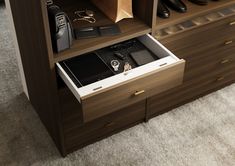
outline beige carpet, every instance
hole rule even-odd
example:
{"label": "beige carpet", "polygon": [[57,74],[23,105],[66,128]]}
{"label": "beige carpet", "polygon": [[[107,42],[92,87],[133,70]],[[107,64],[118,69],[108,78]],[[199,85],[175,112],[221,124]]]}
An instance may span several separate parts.
{"label": "beige carpet", "polygon": [[7,24],[5,10],[0,7],[0,108],[0,166],[10,165],[15,166],[25,166],[29,165],[40,166],[44,165],[89,166],[235,166],[235,84],[225,88],[217,92],[183,106],[163,115],[150,120],[148,123],[139,125],[77,151],[65,158],[61,158],[54,145],[30,104],[22,93],[22,88],[20,84],[14,49]]}

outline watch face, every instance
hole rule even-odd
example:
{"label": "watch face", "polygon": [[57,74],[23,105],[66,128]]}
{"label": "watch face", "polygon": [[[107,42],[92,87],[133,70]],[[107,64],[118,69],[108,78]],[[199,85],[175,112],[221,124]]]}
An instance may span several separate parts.
{"label": "watch face", "polygon": [[118,71],[118,70],[120,63],[118,60],[112,60],[111,63],[111,65],[114,69],[114,71]]}
{"label": "watch face", "polygon": [[119,64],[119,62],[115,60],[114,60],[111,62],[112,66],[118,66]]}

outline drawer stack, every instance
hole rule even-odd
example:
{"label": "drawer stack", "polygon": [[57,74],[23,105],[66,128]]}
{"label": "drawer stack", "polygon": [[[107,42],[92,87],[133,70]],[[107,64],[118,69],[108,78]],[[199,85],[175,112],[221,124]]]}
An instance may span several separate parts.
{"label": "drawer stack", "polygon": [[133,126],[144,121],[145,115],[145,108],[146,104],[145,100],[139,102],[110,114],[97,119],[90,122],[84,123],[81,120],[82,115],[81,112],[81,106],[76,100],[76,99],[69,89],[66,88],[60,91],[60,100],[64,102],[61,109],[62,113],[63,121],[62,121],[64,133],[64,142],[66,149],[66,151],[71,152],[77,149],[104,138],[125,129]]}
{"label": "drawer stack", "polygon": [[186,63],[184,79],[184,83],[177,87],[161,94],[150,98],[148,102],[149,106],[150,115],[156,115],[167,111],[173,108],[204,95],[221,88],[234,82],[235,80],[235,16],[230,16],[225,19],[218,20],[191,30],[171,36],[161,40],[161,42],[170,50],[179,57],[185,59]]}
{"label": "drawer stack", "polygon": [[[67,152],[71,152],[76,149],[108,136],[121,130],[142,122],[147,119],[148,112],[146,112],[147,105],[147,99],[154,95],[158,94],[182,84],[183,80],[185,64],[185,60],[179,58],[173,54],[153,37],[147,34],[134,39],[135,47],[133,45],[132,48],[136,48],[137,43],[141,44],[141,50],[149,51],[151,56],[157,57],[146,64],[133,66],[132,70],[130,70],[114,74],[102,79],[96,79],[92,82],[88,84],[81,83],[83,82],[82,75],[83,71],[96,70],[98,69],[96,63],[89,68],[85,70],[85,67],[91,65],[92,58],[99,56],[105,57],[102,62],[109,66],[110,64],[108,60],[114,54],[108,54],[112,47],[125,44],[126,42],[101,49],[91,54],[91,53],[57,63],[58,78],[63,82],[59,91],[60,108],[62,113],[62,125],[64,136],[64,144]],[[85,59],[90,62],[84,65],[85,61],[81,64],[81,59]],[[146,58],[147,54],[141,54],[141,58]],[[129,53],[124,60],[128,59]],[[128,44],[133,40],[129,40]],[[83,66],[80,70],[79,66]],[[107,68],[111,71],[113,69]]]}

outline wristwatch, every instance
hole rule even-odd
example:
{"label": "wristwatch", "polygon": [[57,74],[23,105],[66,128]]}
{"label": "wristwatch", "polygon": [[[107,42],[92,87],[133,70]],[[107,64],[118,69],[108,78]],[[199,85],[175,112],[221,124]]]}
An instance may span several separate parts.
{"label": "wristwatch", "polygon": [[112,68],[113,66],[114,71],[118,71],[119,70],[120,62],[117,60],[112,60],[111,63]]}

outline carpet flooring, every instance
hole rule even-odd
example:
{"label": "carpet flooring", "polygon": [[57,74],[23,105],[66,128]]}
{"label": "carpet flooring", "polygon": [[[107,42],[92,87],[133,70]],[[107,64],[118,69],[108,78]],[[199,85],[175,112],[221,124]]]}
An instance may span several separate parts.
{"label": "carpet flooring", "polygon": [[37,115],[23,93],[20,83],[20,78],[17,67],[14,48],[6,17],[6,12],[4,8],[0,7],[0,90],[0,166],[26,166],[30,165],[37,166],[52,166],[56,165],[61,166],[68,166],[72,165],[77,166],[235,166],[235,84],[185,105],[174,110],[150,120],[148,123],[144,123],[119,133],[101,141],[88,146],[69,155],[65,158],[61,158],[51,139],[39,119]]}

